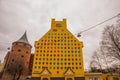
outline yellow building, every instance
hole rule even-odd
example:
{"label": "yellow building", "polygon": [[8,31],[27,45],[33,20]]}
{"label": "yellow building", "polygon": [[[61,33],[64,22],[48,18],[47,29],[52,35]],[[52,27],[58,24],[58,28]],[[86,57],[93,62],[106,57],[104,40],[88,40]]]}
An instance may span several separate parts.
{"label": "yellow building", "polygon": [[102,73],[85,73],[85,80],[106,80],[107,75]]}
{"label": "yellow building", "polygon": [[76,38],[67,28],[66,19],[63,19],[63,21],[55,21],[55,19],[52,19],[51,28],[40,40],[36,41],[34,46],[35,46],[34,60],[33,64],[32,77],[37,79],[40,80],[84,80],[84,76],[83,57],[82,51],[83,43]]}
{"label": "yellow building", "polygon": [[120,80],[120,74],[116,73],[111,73],[113,74],[108,73],[104,74],[105,73],[85,73],[85,80]]}

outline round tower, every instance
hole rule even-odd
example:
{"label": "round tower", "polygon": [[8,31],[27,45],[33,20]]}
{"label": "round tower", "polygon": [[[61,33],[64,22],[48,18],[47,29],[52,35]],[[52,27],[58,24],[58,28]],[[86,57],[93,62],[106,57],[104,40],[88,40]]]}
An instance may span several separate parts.
{"label": "round tower", "polygon": [[5,70],[4,73],[10,73],[12,75],[17,75],[15,76],[22,75],[28,75],[29,71],[29,64],[30,60],[31,50],[32,46],[29,44],[26,34],[26,32],[25,32],[22,37],[18,40],[12,43],[12,47],[9,53],[9,56],[6,55],[7,59],[6,57],[7,61],[6,59],[5,62],[6,60],[4,70]]}

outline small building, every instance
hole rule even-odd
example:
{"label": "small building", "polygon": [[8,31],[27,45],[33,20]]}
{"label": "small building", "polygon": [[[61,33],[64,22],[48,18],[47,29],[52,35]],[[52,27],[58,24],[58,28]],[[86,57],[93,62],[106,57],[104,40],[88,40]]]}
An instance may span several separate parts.
{"label": "small building", "polygon": [[120,80],[120,75],[117,73],[107,74],[109,73],[103,74],[105,73],[85,73],[85,80]]}

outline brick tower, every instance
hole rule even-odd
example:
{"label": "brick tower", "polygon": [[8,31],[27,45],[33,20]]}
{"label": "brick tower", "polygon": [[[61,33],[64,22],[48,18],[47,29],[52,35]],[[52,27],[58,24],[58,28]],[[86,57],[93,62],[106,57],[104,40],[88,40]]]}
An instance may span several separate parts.
{"label": "brick tower", "polygon": [[26,35],[26,31],[23,36],[18,40],[12,43],[12,45],[11,49],[7,54],[4,60],[4,64],[3,75],[4,78],[6,75],[7,74],[9,74],[13,76],[13,78],[15,74],[15,76],[28,75],[29,71],[29,64],[30,60],[31,50],[32,47],[29,43]]}

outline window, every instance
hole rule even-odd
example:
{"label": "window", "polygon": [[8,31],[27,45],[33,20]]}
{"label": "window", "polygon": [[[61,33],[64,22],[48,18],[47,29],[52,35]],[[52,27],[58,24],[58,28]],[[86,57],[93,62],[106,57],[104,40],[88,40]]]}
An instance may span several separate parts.
{"label": "window", "polygon": [[81,63],[78,64],[81,65]]}
{"label": "window", "polygon": [[36,69],[38,67],[35,66],[34,68]]}
{"label": "window", "polygon": [[40,66],[37,67],[40,68]]}
{"label": "window", "polygon": [[49,56],[49,54],[46,55]]}
{"label": "window", "polygon": [[26,51],[26,55],[28,52],[29,51]]}
{"label": "window", "polygon": [[70,63],[67,64],[70,65]]}
{"label": "window", "polygon": [[21,49],[18,49],[18,52],[21,52]]}
{"label": "window", "polygon": [[14,51],[13,49],[12,52]]}
{"label": "window", "polygon": [[25,56],[22,55],[21,57],[23,58]]}
{"label": "window", "polygon": [[56,68],[59,69],[59,67]]}
{"label": "window", "polygon": [[56,27],[62,27],[62,24],[56,24]]}
{"label": "window", "polygon": [[82,67],[79,67],[79,69],[82,69]]}
{"label": "window", "polygon": [[59,74],[59,71],[57,71],[57,74]]}
{"label": "window", "polygon": [[14,59],[12,59],[12,62],[14,62]]}
{"label": "window", "polygon": [[37,64],[37,62],[34,63]]}
{"label": "window", "polygon": [[42,50],[39,51],[42,52]]}

